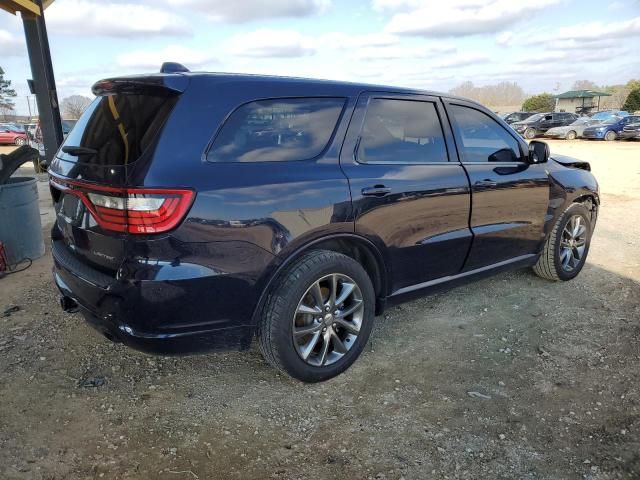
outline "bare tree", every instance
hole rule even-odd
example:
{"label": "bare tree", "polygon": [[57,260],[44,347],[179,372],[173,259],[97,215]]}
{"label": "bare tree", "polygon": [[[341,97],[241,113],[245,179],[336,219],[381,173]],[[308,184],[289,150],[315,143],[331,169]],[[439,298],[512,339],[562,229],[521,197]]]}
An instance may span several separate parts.
{"label": "bare tree", "polygon": [[589,80],[576,80],[573,85],[572,90],[596,90],[599,88],[598,85],[593,82]]}
{"label": "bare tree", "polygon": [[61,107],[64,117],[70,119],[78,119],[91,102],[92,101],[90,98],[80,95],[72,95],[72,96],[64,98],[61,103]]}
{"label": "bare tree", "polygon": [[515,82],[503,82],[493,85],[477,87],[470,81],[467,81],[450,90],[452,94],[470,98],[484,104],[492,107],[505,106],[516,106],[521,104],[526,97],[525,93],[521,87]]}

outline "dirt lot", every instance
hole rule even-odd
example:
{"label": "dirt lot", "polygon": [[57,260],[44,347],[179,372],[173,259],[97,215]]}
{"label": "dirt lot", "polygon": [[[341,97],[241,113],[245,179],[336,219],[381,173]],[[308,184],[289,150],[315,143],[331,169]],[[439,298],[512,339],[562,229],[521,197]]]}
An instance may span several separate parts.
{"label": "dirt lot", "polygon": [[[556,142],[551,142],[552,151],[590,160],[601,185],[603,203],[588,263],[578,279],[561,285],[543,281],[528,271],[509,273],[394,308],[378,320],[367,351],[349,372],[324,384],[308,386],[288,379],[266,365],[255,348],[249,352],[178,358],[152,357],[109,343],[88,328],[79,316],[61,313],[49,273],[51,261],[45,256],[25,272],[0,280],[0,479],[59,479],[128,478],[177,480],[202,479],[308,479],[327,478],[422,479],[439,478],[597,479],[640,478],[640,143]],[[19,311],[3,318],[3,310],[19,305]],[[80,386],[84,383],[104,380],[101,386]],[[48,223],[52,214],[41,217]]]}

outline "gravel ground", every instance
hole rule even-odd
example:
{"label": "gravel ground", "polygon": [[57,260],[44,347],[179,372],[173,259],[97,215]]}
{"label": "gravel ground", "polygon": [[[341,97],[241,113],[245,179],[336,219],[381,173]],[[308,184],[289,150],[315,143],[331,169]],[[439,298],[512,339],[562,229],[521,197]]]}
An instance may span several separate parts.
{"label": "gravel ground", "polygon": [[[323,384],[305,385],[285,377],[266,365],[255,348],[248,352],[188,357],[152,357],[106,341],[84,324],[80,316],[61,313],[50,277],[50,258],[39,259],[28,271],[0,280],[0,479],[316,479],[320,478],[381,479],[501,478],[510,479],[640,479],[640,261],[638,231],[640,220],[640,142],[550,142],[552,151],[590,160],[601,184],[603,203],[588,262],[578,279],[564,284],[547,282],[526,271],[509,273],[394,308],[378,319],[366,352],[346,374]],[[53,219],[43,199],[44,227]],[[21,309],[4,316],[2,312],[14,306]]]}

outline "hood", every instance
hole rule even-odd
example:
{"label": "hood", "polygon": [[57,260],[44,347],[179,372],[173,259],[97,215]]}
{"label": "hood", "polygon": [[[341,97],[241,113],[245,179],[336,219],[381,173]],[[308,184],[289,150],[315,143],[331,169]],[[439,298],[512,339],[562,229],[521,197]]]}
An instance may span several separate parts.
{"label": "hood", "polygon": [[595,130],[599,128],[605,128],[609,126],[615,126],[613,125],[609,125],[602,123],[596,123],[585,128],[584,130]]}
{"label": "hood", "polygon": [[575,168],[581,169],[589,171],[591,170],[589,162],[584,161],[571,157],[563,155],[555,154],[550,155],[550,159],[566,167]]}

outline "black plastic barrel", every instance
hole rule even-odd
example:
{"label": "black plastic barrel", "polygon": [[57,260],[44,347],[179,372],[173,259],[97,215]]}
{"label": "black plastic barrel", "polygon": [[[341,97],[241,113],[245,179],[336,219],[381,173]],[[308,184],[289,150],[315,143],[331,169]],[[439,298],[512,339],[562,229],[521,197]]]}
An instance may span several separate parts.
{"label": "black plastic barrel", "polygon": [[26,259],[35,259],[43,256],[45,252],[38,201],[38,192],[36,179],[29,177],[12,177],[4,184],[0,184],[0,241],[4,244],[9,265],[15,264]]}

